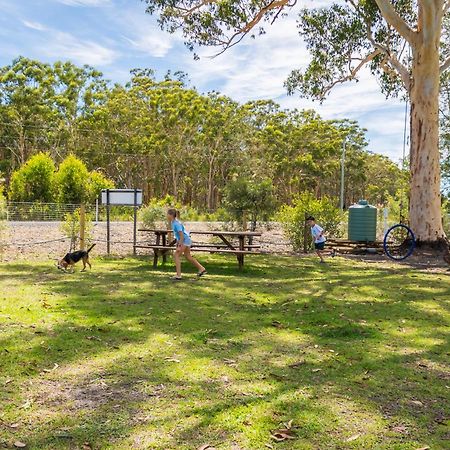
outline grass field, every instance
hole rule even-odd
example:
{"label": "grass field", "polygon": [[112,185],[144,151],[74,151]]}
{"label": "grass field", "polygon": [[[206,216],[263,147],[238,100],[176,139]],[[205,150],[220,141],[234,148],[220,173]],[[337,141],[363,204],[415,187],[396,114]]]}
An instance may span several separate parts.
{"label": "grass field", "polygon": [[13,448],[23,443],[30,449],[191,449],[208,448],[241,450],[286,449],[450,449],[450,380],[449,359],[450,277],[446,274],[423,273],[403,266],[371,264],[337,258],[324,267],[312,259],[249,257],[244,274],[238,272],[234,259],[210,255],[204,259],[211,274],[197,282],[192,271],[182,283],[175,284],[167,278],[173,267],[155,270],[143,259],[96,259],[92,272],[63,274],[47,263],[12,263],[0,265],[0,447]]}

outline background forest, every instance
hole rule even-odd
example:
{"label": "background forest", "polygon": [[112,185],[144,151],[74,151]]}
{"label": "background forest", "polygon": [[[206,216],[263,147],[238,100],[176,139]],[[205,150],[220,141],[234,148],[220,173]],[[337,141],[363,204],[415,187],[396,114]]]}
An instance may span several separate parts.
{"label": "background forest", "polygon": [[[407,174],[385,156],[368,152],[364,129],[349,120],[324,120],[313,111],[285,110],[269,99],[240,104],[216,92],[202,94],[190,85],[188,77],[185,73],[168,73],[160,80],[151,69],[134,69],[126,85],[111,84],[95,68],[60,62],[51,65],[21,57],[0,70],[0,172],[11,201],[92,201],[92,192],[84,198],[67,198],[61,185],[46,198],[14,182],[13,174],[33,156],[41,152],[47,153],[55,165],[46,168],[61,180],[61,168],[76,157],[86,164],[84,178],[93,180],[97,187],[110,186],[143,188],[146,200],[172,196],[178,204],[188,205],[201,211],[213,211],[220,207],[230,182],[242,179],[257,183],[269,183],[278,205],[289,204],[301,193],[308,192],[317,197],[338,197],[340,188],[340,167],[344,142],[346,149],[346,206],[363,197],[380,206],[405,189]],[[448,112],[449,88],[444,91],[442,106],[443,128],[442,138],[444,179],[448,181]]]}

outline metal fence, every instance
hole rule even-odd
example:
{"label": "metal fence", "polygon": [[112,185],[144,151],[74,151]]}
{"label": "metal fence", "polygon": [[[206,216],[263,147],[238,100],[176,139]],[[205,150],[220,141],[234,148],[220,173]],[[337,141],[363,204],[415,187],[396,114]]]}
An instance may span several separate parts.
{"label": "metal fence", "polygon": [[7,220],[10,221],[62,221],[66,219],[68,213],[73,213],[81,206],[76,204],[41,203],[23,202],[8,202],[6,210]]}
{"label": "metal fence", "polygon": [[[80,208],[79,204],[42,203],[22,202],[8,202],[6,206],[6,220],[19,222],[22,221],[53,222],[60,222],[67,220],[67,215],[75,212]],[[133,221],[133,208],[117,206],[111,206],[111,221]],[[89,216],[89,220],[97,222],[106,220],[106,206],[97,203],[97,204],[86,205],[86,212]]]}

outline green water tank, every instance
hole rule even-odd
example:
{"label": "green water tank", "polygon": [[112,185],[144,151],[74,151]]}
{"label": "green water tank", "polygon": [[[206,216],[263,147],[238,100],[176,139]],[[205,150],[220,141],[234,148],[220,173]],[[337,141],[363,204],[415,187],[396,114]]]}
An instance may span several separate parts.
{"label": "green water tank", "polygon": [[377,208],[371,205],[370,206],[366,200],[360,200],[358,203],[349,207],[348,228],[348,239],[352,241],[367,242],[372,242],[376,240],[377,220]]}

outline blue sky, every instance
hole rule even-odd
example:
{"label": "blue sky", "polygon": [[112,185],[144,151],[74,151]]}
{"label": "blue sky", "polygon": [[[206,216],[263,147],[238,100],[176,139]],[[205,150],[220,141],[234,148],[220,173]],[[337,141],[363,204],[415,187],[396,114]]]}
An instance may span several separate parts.
{"label": "blue sky", "polygon": [[[401,157],[403,144],[404,106],[398,100],[385,98],[379,91],[376,80],[367,72],[362,72],[359,83],[348,84],[337,87],[322,105],[294,96],[287,97],[283,84],[292,69],[305,67],[308,62],[308,53],[297,32],[295,12],[277,22],[267,29],[267,34],[256,39],[244,40],[241,44],[215,59],[207,58],[214,53],[214,49],[202,49],[200,61],[194,61],[192,55],[184,46],[181,36],[167,34],[159,29],[154,18],[145,14],[145,4],[139,0],[0,0],[0,65],[6,65],[19,54],[49,62],[60,60],[70,60],[78,64],[90,64],[101,70],[109,80],[122,83],[128,79],[130,69],[148,67],[155,69],[161,76],[169,69],[173,71],[181,70],[188,73],[193,85],[200,91],[218,90],[242,102],[252,99],[274,99],[284,107],[315,108],[325,119],[348,118],[358,120],[359,124],[368,129],[369,150],[390,156],[396,162]],[[300,0],[299,5],[312,4],[312,0]],[[314,5],[330,2],[319,0]]]}

